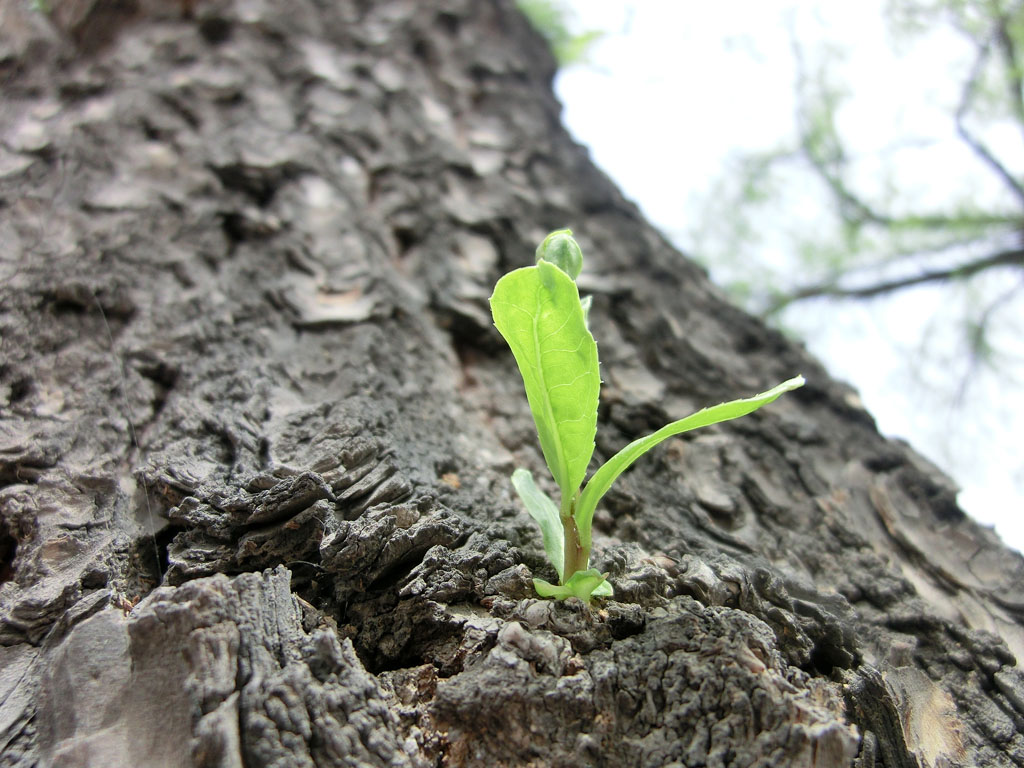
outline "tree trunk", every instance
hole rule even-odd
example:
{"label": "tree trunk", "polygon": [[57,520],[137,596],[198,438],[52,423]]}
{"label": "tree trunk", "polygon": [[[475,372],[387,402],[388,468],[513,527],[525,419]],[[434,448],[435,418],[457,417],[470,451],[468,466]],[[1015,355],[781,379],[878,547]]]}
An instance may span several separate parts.
{"label": "tree trunk", "polygon": [[[1024,651],[1024,561],[959,511],[949,482],[904,445],[882,439],[850,388],[834,381],[799,347],[735,308],[643,220],[560,127],[549,52],[508,0],[209,1],[195,6],[130,0],[54,1],[48,17],[15,0],[0,1],[0,281],[0,766],[1024,766],[1024,679],[1014,664]],[[516,465],[546,474],[519,375],[489,316],[487,297],[500,274],[528,263],[547,230],[573,227],[588,259],[579,285],[595,299],[589,318],[604,362],[597,456],[687,413],[803,373],[809,384],[751,417],[677,438],[637,464],[607,497],[596,517],[594,566],[609,573],[616,597],[592,605],[536,599],[529,576],[556,580],[533,524],[512,493],[509,476]]]}

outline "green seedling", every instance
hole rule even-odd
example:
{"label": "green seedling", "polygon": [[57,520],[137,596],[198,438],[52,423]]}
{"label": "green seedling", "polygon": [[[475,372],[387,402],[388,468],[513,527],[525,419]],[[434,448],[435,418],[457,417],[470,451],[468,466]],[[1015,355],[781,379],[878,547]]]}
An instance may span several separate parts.
{"label": "green seedling", "polygon": [[537,486],[530,471],[520,468],[512,474],[512,484],[541,531],[546,554],[559,576],[559,585],[535,578],[534,585],[540,596],[564,599],[574,595],[587,603],[592,597],[613,595],[607,575],[589,567],[592,519],[597,505],[617,477],[642,455],[667,438],[692,430],[746,415],[805,383],[800,375],[760,394],[706,408],[625,446],[594,473],[584,487],[583,481],[594,450],[600,381],[597,345],[588,327],[589,297],[581,301],[575,280],[582,269],[583,255],[570,230],[559,230],[548,235],[537,250],[537,265],[511,271],[499,280],[490,301],[494,323],[511,348],[521,374],[547,466],[561,492],[559,505]]}

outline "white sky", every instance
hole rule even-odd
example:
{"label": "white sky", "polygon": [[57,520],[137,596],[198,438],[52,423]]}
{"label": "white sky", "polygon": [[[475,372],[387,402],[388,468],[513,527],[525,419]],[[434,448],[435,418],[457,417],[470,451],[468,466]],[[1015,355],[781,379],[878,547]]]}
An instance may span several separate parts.
{"label": "white sky", "polygon": [[[569,130],[590,147],[594,159],[678,246],[692,252],[687,237],[698,211],[705,211],[712,183],[727,172],[730,153],[772,150],[793,137],[795,64],[790,31],[807,47],[832,39],[848,50],[841,74],[853,97],[839,115],[840,129],[852,152],[871,157],[888,146],[896,132],[929,139],[921,151],[903,152],[858,168],[868,183],[890,173],[920,201],[942,204],[945,187],[934,183],[936,169],[982,201],[992,193],[982,185],[975,189],[976,161],[956,140],[950,118],[960,94],[959,72],[969,65],[969,51],[952,32],[937,33],[893,55],[879,0],[854,3],[747,0],[713,3],[679,0],[568,0],[582,29],[599,29],[607,34],[591,51],[591,66],[563,69],[556,84]],[[932,366],[913,367],[927,328],[939,342],[955,328],[941,324],[948,295],[940,289],[922,288],[882,302],[802,305],[786,316],[787,323],[821,328],[807,343],[836,376],[854,384],[885,434],[904,437],[953,476],[961,487],[960,504],[980,521],[995,525],[1007,543],[1024,550],[1024,475],[1017,435],[1024,433],[1024,420],[1015,407],[1024,388],[1024,370],[1016,366],[1017,389],[990,375],[968,389],[964,410],[950,409],[930,384],[937,378],[960,375],[962,360],[939,360]],[[784,264],[793,262],[784,238],[768,234],[751,257]],[[988,137],[999,141],[1017,173],[1024,169],[1024,147],[1017,132]],[[1016,311],[999,342],[1024,357],[1024,321]],[[815,190],[806,189],[791,214],[792,220],[815,222]]]}

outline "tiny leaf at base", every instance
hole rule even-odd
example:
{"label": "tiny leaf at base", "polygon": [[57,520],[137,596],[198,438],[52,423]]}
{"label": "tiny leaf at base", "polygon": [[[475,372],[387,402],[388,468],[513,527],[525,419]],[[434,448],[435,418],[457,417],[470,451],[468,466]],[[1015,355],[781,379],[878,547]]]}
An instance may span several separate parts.
{"label": "tiny leaf at base", "polygon": [[542,597],[552,597],[563,600],[574,596],[588,604],[592,597],[610,597],[613,593],[612,587],[606,579],[607,574],[603,574],[595,569],[575,572],[564,585],[553,585],[542,579],[533,579],[534,586],[538,594]]}

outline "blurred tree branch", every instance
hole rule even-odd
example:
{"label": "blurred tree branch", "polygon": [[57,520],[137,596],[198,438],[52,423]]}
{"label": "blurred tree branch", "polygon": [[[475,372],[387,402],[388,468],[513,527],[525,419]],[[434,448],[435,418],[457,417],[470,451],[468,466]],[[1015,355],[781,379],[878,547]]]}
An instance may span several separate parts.
{"label": "blurred tree branch", "polygon": [[981,272],[997,267],[1024,267],[1024,249],[1013,249],[992,254],[948,268],[925,270],[915,275],[881,281],[859,287],[844,287],[833,282],[820,283],[803,287],[780,297],[764,313],[771,316],[793,302],[816,297],[866,298],[878,296],[922,284],[968,278]]}
{"label": "blurred tree branch", "polygon": [[[970,75],[964,85],[960,102],[955,114],[957,133],[973,152],[987,164],[1014,194],[1019,202],[1024,206],[1024,188],[982,141],[967,129],[965,120],[970,108],[983,69],[989,58],[990,45],[987,41],[980,45]],[[1006,32],[1005,20],[1001,18],[996,21],[996,28],[993,34],[994,38],[1005,40],[1000,47],[1004,50],[1010,75],[1008,79],[1010,102],[1016,107],[1022,98],[1020,77],[1012,75],[1016,59],[1016,47]],[[1024,120],[1020,123],[1024,128]]]}
{"label": "blurred tree branch", "polygon": [[[812,73],[805,51],[793,35],[793,51],[797,67],[797,148],[793,151],[782,151],[746,165],[748,172],[761,173],[780,162],[804,161],[830,194],[846,240],[840,250],[821,248],[825,255],[814,264],[813,243],[804,248],[808,258],[807,271],[821,276],[802,285],[771,285],[759,296],[752,296],[767,317],[795,303],[817,297],[862,299],[884,295],[920,285],[967,280],[992,269],[1024,267],[1020,236],[1024,229],[1024,184],[970,122],[980,123],[982,132],[998,119],[1010,120],[1024,136],[1024,74],[1020,65],[1020,50],[1024,40],[1024,3],[974,0],[897,0],[889,5],[894,27],[901,17],[910,33],[927,29],[944,20],[968,38],[976,51],[953,116],[957,136],[1008,192],[1007,204],[986,209],[971,202],[949,205],[947,209],[896,214],[886,204],[866,197],[854,184],[849,154],[836,122],[845,92],[832,81],[823,62]],[[915,261],[914,274],[891,275],[893,263]],[[955,247],[982,255],[934,258]],[[874,277],[862,275],[852,287],[850,275],[873,271]],[[996,80],[998,88],[983,90],[987,80]],[[744,186],[745,203],[753,203]],[[987,99],[988,112],[978,103]],[[1007,236],[1014,242],[1006,247]]]}

